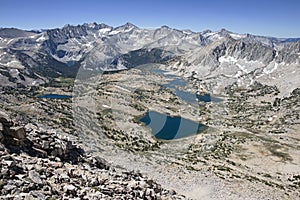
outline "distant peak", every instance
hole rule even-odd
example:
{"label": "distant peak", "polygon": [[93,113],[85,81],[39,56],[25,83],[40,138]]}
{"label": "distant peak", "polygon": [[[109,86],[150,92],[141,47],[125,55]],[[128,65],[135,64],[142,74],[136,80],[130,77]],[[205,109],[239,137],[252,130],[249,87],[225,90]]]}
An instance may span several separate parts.
{"label": "distant peak", "polygon": [[224,28],[222,28],[219,32],[220,35],[224,37],[229,37],[232,32],[229,31]]}
{"label": "distant peak", "polygon": [[230,31],[226,30],[228,29],[222,28],[220,31],[220,33],[230,33]]}
{"label": "distant peak", "polygon": [[135,25],[129,22],[128,21],[125,25],[125,26],[136,27]]}
{"label": "distant peak", "polygon": [[212,30],[208,29],[207,29],[201,32],[203,33],[201,34],[212,33]]}
{"label": "distant peak", "polygon": [[91,28],[95,28],[98,24],[96,22],[92,22],[87,25]]}
{"label": "distant peak", "polygon": [[63,28],[64,29],[66,29],[72,27],[85,27],[91,29],[99,29],[111,27],[103,23],[101,23],[99,24],[95,22],[90,22],[92,23],[85,23],[76,25],[68,24],[64,25]]}
{"label": "distant peak", "polygon": [[65,28],[72,26],[71,24],[66,24],[62,27]]}
{"label": "distant peak", "polygon": [[161,26],[162,29],[170,29],[170,27],[166,25]]}
{"label": "distant peak", "polygon": [[127,22],[127,23],[119,27],[122,27],[126,29],[137,28],[139,28],[133,24],[129,22]]}

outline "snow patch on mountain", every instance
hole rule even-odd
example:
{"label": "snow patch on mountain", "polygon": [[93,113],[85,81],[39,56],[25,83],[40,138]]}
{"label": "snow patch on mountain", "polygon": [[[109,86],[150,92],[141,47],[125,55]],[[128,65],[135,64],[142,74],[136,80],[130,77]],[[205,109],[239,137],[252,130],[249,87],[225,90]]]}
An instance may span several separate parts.
{"label": "snow patch on mountain", "polygon": [[233,57],[229,56],[222,56],[218,59],[220,63],[225,63],[223,62],[231,63],[235,64],[237,61],[238,60]]}
{"label": "snow patch on mountain", "polygon": [[230,33],[229,35],[234,39],[238,40],[244,38],[248,37],[247,36],[246,34],[242,34]]}
{"label": "snow patch on mountain", "polygon": [[273,62],[268,65],[268,66],[264,68],[263,72],[267,74],[270,74],[276,70],[278,66],[278,63],[274,62]]}

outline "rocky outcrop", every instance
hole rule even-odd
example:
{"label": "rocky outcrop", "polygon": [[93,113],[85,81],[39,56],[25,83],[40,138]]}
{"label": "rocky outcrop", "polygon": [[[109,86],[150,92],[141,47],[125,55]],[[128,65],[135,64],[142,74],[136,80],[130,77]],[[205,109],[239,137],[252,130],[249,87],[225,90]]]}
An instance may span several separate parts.
{"label": "rocky outcrop", "polygon": [[1,133],[0,140],[3,141],[4,144],[9,143],[16,145],[18,145],[25,141],[26,135],[26,133],[24,127],[16,125],[9,117],[6,113],[0,111],[0,129]]}
{"label": "rocky outcrop", "polygon": [[243,41],[235,41],[233,42],[229,42],[228,44],[227,51],[227,55],[231,56],[237,59],[245,59],[249,61],[261,61],[266,64],[270,63],[275,57],[276,53],[276,52],[273,48],[269,47],[266,46],[260,43],[247,43]]}
{"label": "rocky outcrop", "polygon": [[53,131],[42,129],[36,125],[29,123],[24,126],[21,126],[15,122],[5,113],[0,111],[0,178],[0,199],[64,199],[68,198],[77,199],[185,199],[184,196],[178,195],[175,191],[163,189],[159,184],[139,173],[126,171],[115,168],[106,161],[100,157],[86,153],[71,140],[54,133]]}

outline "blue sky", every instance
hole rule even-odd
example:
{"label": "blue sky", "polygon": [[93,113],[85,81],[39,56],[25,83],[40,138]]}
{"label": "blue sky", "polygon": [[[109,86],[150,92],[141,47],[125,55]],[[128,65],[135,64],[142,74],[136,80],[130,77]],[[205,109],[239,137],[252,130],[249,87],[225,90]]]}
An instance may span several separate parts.
{"label": "blue sky", "polygon": [[99,0],[0,0],[0,27],[15,27],[25,29],[36,29],[61,27],[66,24],[81,24],[85,22],[91,22],[104,23],[113,26],[117,26],[129,22],[141,27],[159,27],[163,25],[167,25],[174,28],[183,29],[190,29],[194,31],[201,31],[206,29],[217,30],[224,28],[234,32],[283,37],[300,37],[300,0],[209,0],[205,1],[201,0],[150,0],[146,1],[140,0],[107,0],[103,1]]}

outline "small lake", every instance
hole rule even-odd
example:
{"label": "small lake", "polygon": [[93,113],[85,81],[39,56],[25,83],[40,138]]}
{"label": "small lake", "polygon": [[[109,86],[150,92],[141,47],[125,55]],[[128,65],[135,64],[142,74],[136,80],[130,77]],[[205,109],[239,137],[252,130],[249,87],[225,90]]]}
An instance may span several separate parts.
{"label": "small lake", "polygon": [[72,98],[72,96],[67,95],[53,94],[47,94],[43,95],[37,97],[39,98],[43,98],[52,99],[65,99]]}
{"label": "small lake", "polygon": [[157,139],[168,140],[177,139],[195,135],[202,132],[206,129],[207,129],[207,126],[197,122],[183,118],[179,116],[171,116],[154,111],[148,111],[140,120],[140,122],[144,123],[146,126],[151,128],[152,129],[152,133]]}
{"label": "small lake", "polygon": [[78,63],[77,61],[67,61],[67,63],[66,63],[68,67],[71,67]]}
{"label": "small lake", "polygon": [[214,97],[209,94],[204,94],[202,95],[196,94],[196,96],[199,101],[206,102],[219,102],[223,101],[222,99],[215,97]]}
{"label": "small lake", "polygon": [[172,74],[168,74],[167,71],[155,68],[151,68],[147,70],[149,70],[153,73],[159,74],[164,76],[172,80],[167,83],[168,84],[164,84],[164,86],[172,90],[176,96],[180,97],[180,98],[188,103],[195,104],[197,104],[197,101],[208,102],[218,102],[222,101],[222,99],[215,97],[214,97],[209,94],[204,94],[202,95],[189,92],[186,91],[180,88],[183,88],[188,85],[187,81],[183,79],[184,78]]}

